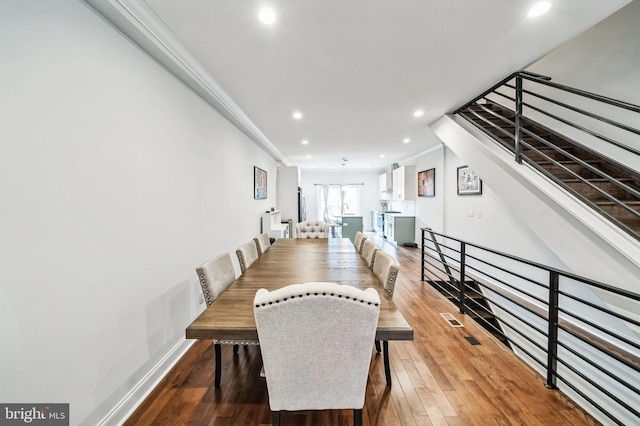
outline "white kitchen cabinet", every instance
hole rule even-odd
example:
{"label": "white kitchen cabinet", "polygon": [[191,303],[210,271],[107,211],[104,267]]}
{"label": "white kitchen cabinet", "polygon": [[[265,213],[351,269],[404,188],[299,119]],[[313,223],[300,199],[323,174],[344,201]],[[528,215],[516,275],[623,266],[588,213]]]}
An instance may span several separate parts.
{"label": "white kitchen cabinet", "polygon": [[378,179],[379,181],[379,200],[390,200],[392,195],[393,187],[392,181],[393,177],[391,172],[387,172],[380,175]]}
{"label": "white kitchen cabinet", "polygon": [[417,179],[414,166],[402,166],[392,171],[393,190],[392,200],[415,200],[416,185]]}

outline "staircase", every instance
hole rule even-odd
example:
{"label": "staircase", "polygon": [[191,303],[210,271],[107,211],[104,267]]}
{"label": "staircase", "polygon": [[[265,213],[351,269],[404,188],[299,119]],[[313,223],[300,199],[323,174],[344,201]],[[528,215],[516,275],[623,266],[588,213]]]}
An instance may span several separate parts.
{"label": "staircase", "polygon": [[529,164],[633,236],[640,239],[640,173],[551,130],[547,127],[522,116],[520,122],[520,147],[515,147],[516,117],[515,111],[484,97],[481,102],[476,102],[458,111],[459,115],[465,118],[512,152],[523,161]]}

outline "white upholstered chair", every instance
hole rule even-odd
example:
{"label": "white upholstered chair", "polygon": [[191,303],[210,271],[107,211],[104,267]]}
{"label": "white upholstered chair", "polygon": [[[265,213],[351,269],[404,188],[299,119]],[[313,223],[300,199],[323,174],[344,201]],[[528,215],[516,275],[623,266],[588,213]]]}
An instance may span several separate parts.
{"label": "white upholstered chair", "polygon": [[[196,271],[207,306],[210,306],[228,287],[236,278],[234,267],[229,253],[222,253],[206,261],[200,266],[196,268]],[[230,341],[214,340],[215,360],[216,364],[215,375],[215,387],[220,388],[221,364],[221,344],[232,344],[234,355],[238,353],[238,345],[242,344],[246,345],[251,344],[258,344],[254,341]]]}
{"label": "white upholstered chair", "polygon": [[376,253],[373,268],[373,272],[389,297],[393,298],[396,279],[399,271],[399,263],[393,256],[381,250]]}
{"label": "white upholstered chair", "polygon": [[293,284],[271,292],[264,289],[257,290],[254,301],[254,312],[263,360],[273,424],[279,425],[281,411],[337,409],[354,409],[354,424],[361,425],[367,378],[371,357],[371,349],[375,336],[380,305],[379,295],[375,289],[360,290],[349,286],[330,283],[313,282],[304,284]]}
{"label": "white upholstered chair", "polygon": [[[391,255],[381,250],[378,250],[375,255],[375,259],[373,267],[373,272],[376,277],[384,289],[385,293],[391,298],[393,298],[396,280],[399,272],[399,262]],[[385,363],[385,375],[387,380],[387,384],[391,385],[391,379],[390,368],[387,361]],[[377,353],[381,352],[380,342],[376,339],[375,346]],[[388,342],[384,341],[383,344],[385,347],[385,352],[388,351]]]}
{"label": "white upholstered chair", "polygon": [[363,242],[363,246],[362,250],[361,255],[364,259],[369,267],[372,268],[375,262],[376,253],[380,250],[378,246],[371,240],[368,239]]}
{"label": "white upholstered chair", "polygon": [[263,233],[254,238],[254,240],[258,253],[258,257],[259,257],[269,248],[271,244],[270,239],[268,233]]}
{"label": "white upholstered chair", "polygon": [[354,245],[358,253],[362,254],[363,244],[367,237],[365,234],[360,231],[356,231],[356,233],[354,239]]}
{"label": "white upholstered chair", "polygon": [[236,254],[240,265],[241,272],[243,273],[259,258],[256,243],[254,240],[249,241],[249,242],[242,245],[236,250]]}
{"label": "white upholstered chair", "polygon": [[295,224],[296,238],[329,238],[329,224],[325,222],[316,220],[310,220],[302,222]]}

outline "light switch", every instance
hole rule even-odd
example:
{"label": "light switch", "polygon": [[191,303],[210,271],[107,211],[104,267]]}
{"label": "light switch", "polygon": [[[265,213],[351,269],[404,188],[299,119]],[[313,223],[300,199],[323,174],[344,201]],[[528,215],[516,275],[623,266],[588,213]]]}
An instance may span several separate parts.
{"label": "light switch", "polygon": [[483,212],[482,210],[478,210],[477,215],[478,218],[482,218],[483,216]]}
{"label": "light switch", "polygon": [[469,209],[468,211],[467,209],[467,216],[469,217],[473,217],[474,215],[474,211],[473,209]]}

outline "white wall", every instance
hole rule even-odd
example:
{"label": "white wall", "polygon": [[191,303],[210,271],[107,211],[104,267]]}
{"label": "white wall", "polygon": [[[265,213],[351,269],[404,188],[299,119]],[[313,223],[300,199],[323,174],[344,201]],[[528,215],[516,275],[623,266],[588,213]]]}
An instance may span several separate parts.
{"label": "white wall", "polygon": [[[204,308],[197,302],[199,290],[194,268],[220,251],[231,251],[258,233],[260,213],[275,204],[276,162],[202,100],[100,18],[82,2],[75,0],[6,0],[0,3],[0,118],[0,236],[0,402],[70,402],[72,424],[97,424],[184,335],[185,326]],[[269,172],[269,199],[253,201],[253,165]]]}
{"label": "white wall", "polygon": [[435,168],[435,193],[433,197],[416,197],[415,207],[416,221],[416,242],[421,246],[421,228],[431,228],[433,231],[442,233],[444,230],[445,217],[444,216],[445,184],[446,174],[444,166],[444,145],[441,145],[416,159],[415,158],[416,174],[424,170]]}
{"label": "white wall", "polygon": [[[526,69],[552,77],[552,81],[632,104],[640,105],[640,41],[640,1],[635,0],[582,34],[569,41]],[[597,138],[582,134],[578,131],[534,112],[530,112],[531,116],[599,151],[636,170],[640,170],[640,158],[606,143]],[[537,90],[543,94],[547,93],[586,110],[639,130],[638,113],[611,107],[604,104],[538,86]],[[548,104],[543,107],[561,116],[569,117],[576,122],[613,139],[617,142],[630,147],[636,150],[640,149],[640,138],[637,134],[619,129],[594,120],[587,119],[558,107]],[[525,101],[536,104],[541,102],[525,94]]]}
{"label": "white wall", "polygon": [[432,198],[418,197],[416,204],[417,241],[420,241],[420,228],[425,226],[450,236],[559,268],[566,268],[563,263],[537,236],[514,215],[507,202],[503,202],[484,181],[482,195],[457,196],[457,167],[467,164],[446,146],[442,149],[437,149],[415,159],[416,172],[436,167],[436,196]]}
{"label": "white wall", "polygon": [[[350,184],[363,183],[362,192],[362,200],[363,230],[372,230],[371,215],[371,211],[381,209],[380,202],[378,196],[378,175],[383,172],[377,171],[373,172],[359,171],[346,171],[346,182]],[[345,173],[341,171],[337,172],[325,171],[315,171],[303,170],[301,174],[301,186],[305,194],[306,202],[307,220],[318,220],[317,209],[318,204],[315,184],[342,184],[345,180]]]}

